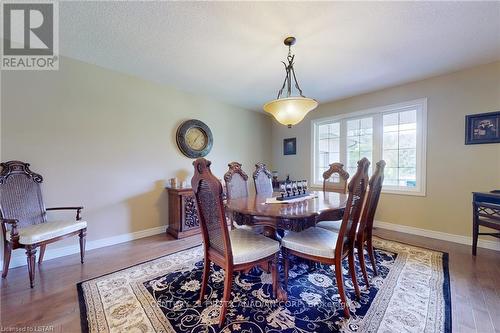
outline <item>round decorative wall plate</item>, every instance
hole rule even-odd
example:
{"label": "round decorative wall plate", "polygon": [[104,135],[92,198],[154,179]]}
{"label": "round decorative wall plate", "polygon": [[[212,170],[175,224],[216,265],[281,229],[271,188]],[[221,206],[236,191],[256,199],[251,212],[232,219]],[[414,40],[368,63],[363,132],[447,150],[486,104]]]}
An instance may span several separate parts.
{"label": "round decorative wall plate", "polygon": [[213,143],[213,136],[210,129],[206,124],[199,120],[193,119],[185,121],[178,127],[176,135],[176,141],[179,148],[184,155],[191,158],[197,158],[206,156],[211,150]]}

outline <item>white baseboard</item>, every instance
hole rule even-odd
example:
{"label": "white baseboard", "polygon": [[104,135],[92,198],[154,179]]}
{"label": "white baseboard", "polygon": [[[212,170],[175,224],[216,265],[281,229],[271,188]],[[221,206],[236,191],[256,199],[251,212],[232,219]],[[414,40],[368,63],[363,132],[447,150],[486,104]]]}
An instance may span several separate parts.
{"label": "white baseboard", "polygon": [[[390,223],[379,221],[375,221],[373,226],[380,228],[404,233],[437,239],[461,244],[470,245],[472,244],[472,237],[459,235],[424,229],[408,226]],[[478,247],[493,250],[500,251],[500,241],[479,239],[478,242]]]}
{"label": "white baseboard", "polygon": [[[158,234],[165,233],[167,226],[162,226],[115,236],[86,242],[86,250],[91,250],[121,243]],[[78,241],[78,237],[75,237],[75,244],[70,246],[51,248],[51,245],[47,246],[46,252],[44,257],[44,261],[81,252],[80,251]],[[23,249],[13,250],[9,267],[10,268],[26,265],[26,255]],[[0,260],[0,269],[3,269],[3,256]]]}

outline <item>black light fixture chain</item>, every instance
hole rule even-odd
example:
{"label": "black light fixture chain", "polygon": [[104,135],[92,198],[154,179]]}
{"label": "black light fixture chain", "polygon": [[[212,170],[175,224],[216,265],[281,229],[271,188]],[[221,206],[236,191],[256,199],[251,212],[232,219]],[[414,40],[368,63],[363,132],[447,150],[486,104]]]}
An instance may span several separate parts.
{"label": "black light fixture chain", "polygon": [[278,93],[277,98],[278,99],[280,99],[281,96],[284,88],[287,82],[288,77],[288,73],[287,66],[284,62],[281,63],[283,63],[285,67],[285,71],[287,72],[287,75],[286,75],[281,88]]}
{"label": "black light fixture chain", "polygon": [[293,76],[295,84],[296,89],[298,90],[301,97],[306,97],[303,94],[302,90],[301,89],[296,78],[295,72],[293,66],[291,69]]}
{"label": "black light fixture chain", "polygon": [[301,97],[305,97],[298,83],[293,66],[294,63],[293,63],[295,55],[292,55],[291,50],[291,45],[288,45],[289,49],[287,58],[288,64],[288,66],[285,62],[281,62],[284,64],[286,73],[281,89],[279,90],[277,95],[277,99],[281,99],[285,85],[287,86],[287,97],[291,97],[292,83],[292,74],[295,85],[295,87],[298,91]]}

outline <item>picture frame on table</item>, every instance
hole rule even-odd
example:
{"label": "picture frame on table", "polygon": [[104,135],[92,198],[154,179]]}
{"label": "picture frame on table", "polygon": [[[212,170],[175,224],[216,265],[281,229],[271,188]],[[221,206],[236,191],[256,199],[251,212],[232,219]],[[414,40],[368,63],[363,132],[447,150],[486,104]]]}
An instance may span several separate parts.
{"label": "picture frame on table", "polygon": [[478,114],[466,115],[465,120],[465,145],[479,144],[500,143],[500,111],[491,112]]}

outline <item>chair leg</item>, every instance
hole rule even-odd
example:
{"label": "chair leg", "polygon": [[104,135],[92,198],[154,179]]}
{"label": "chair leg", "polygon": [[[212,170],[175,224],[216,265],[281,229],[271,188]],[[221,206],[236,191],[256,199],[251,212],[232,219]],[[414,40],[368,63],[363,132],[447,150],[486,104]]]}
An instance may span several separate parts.
{"label": "chair leg", "polygon": [[4,242],[4,258],[3,267],[2,278],[6,278],[6,277],[8,273],[9,265],[11,256],[12,248],[9,242],[5,241]]}
{"label": "chair leg", "polygon": [[369,255],[373,270],[375,276],[377,276],[378,275],[376,263],[375,255],[371,237],[369,237],[366,242],[367,246],[367,250]]}
{"label": "chair leg", "polygon": [[220,309],[219,327],[222,327],[225,321],[225,317],[227,310],[228,305],[231,294],[231,290],[233,278],[233,270],[231,269],[226,269],[225,275],[224,288],[221,310]]}
{"label": "chair leg", "polygon": [[273,283],[272,287],[273,291],[273,298],[275,298],[277,297],[278,277],[278,254],[276,253],[273,259],[270,264],[271,264],[272,283]]}
{"label": "chair leg", "polygon": [[38,264],[42,264],[45,252],[46,246],[45,244],[40,246],[40,252],[38,262]]}
{"label": "chair leg", "polygon": [[35,271],[35,264],[36,254],[37,250],[35,246],[29,245],[27,245],[26,248],[27,261],[29,277],[30,281],[30,287],[32,288],[34,287]]}
{"label": "chair leg", "polygon": [[364,254],[364,240],[363,242],[359,242],[357,246],[358,258],[361,268],[366,287],[366,289],[369,289],[370,287],[366,266]]}
{"label": "chair leg", "polygon": [[86,238],[86,229],[82,229],[79,234],[80,252],[81,262],[83,265],[84,261],[85,252]]}
{"label": "chair leg", "polygon": [[478,241],[479,227],[478,223],[477,223],[474,218],[473,227],[473,236],[472,251],[472,255],[475,256],[477,255],[477,247]]}
{"label": "chair leg", "polygon": [[202,279],[202,283],[201,288],[199,301],[202,303],[203,303],[204,297],[206,292],[206,288],[208,283],[208,279],[210,272],[210,262],[205,256],[204,263],[203,274]]}
{"label": "chair leg", "polygon": [[264,271],[268,274],[271,274],[272,272],[272,261],[270,261],[265,265],[264,265],[261,267],[263,271]]}
{"label": "chair leg", "polygon": [[344,314],[346,318],[350,317],[349,309],[347,303],[346,295],[345,294],[343,277],[342,270],[342,264],[341,259],[340,259],[335,262],[335,270],[336,280],[340,297],[341,299],[342,306],[344,307]]}
{"label": "chair leg", "polygon": [[352,249],[351,249],[348,255],[348,258],[349,270],[353,284],[355,291],[356,296],[359,301],[360,298],[360,291],[357,279],[355,267],[354,253]]}
{"label": "chair leg", "polygon": [[289,265],[289,261],[288,254],[286,248],[283,248],[282,250],[282,254],[284,262],[284,285],[286,291],[287,289],[288,279]]}

